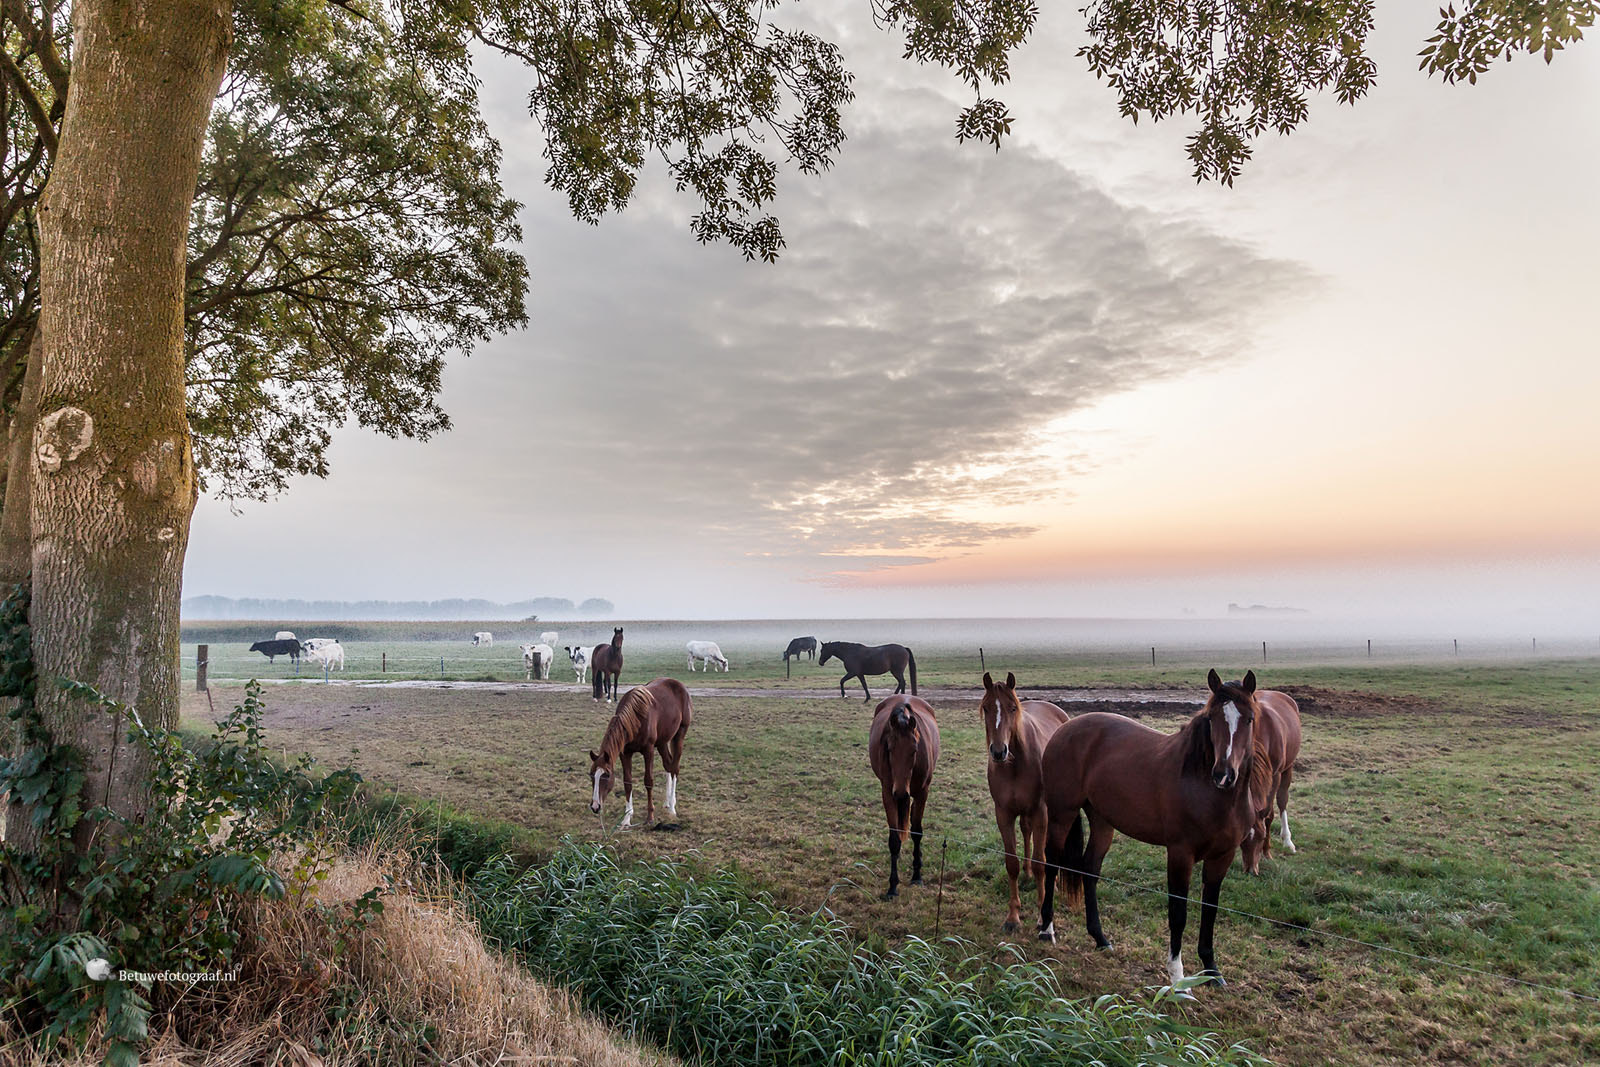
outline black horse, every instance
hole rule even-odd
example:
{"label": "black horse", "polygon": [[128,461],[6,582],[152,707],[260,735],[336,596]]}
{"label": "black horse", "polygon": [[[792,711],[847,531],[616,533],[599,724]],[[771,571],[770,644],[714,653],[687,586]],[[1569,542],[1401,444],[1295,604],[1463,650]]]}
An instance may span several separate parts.
{"label": "black horse", "polygon": [[607,644],[595,645],[591,653],[590,663],[592,672],[592,694],[594,700],[615,699],[623,662],[622,644],[623,640],[623,628],[616,627],[611,641]]}
{"label": "black horse", "polygon": [[789,642],[783,657],[786,664],[792,656],[796,661],[804,654],[814,659],[817,651],[818,643],[816,637],[797,637]]}
{"label": "black horse", "polygon": [[867,646],[851,642],[824,642],[820,648],[819,665],[824,665],[832,658],[839,658],[846,671],[840,683],[841,697],[845,696],[844,684],[851,676],[860,679],[867,701],[872,699],[864,676],[893,673],[898,683],[895,693],[906,693],[905,672],[909,666],[911,695],[917,695],[917,679],[915,659],[910,649],[898,644]]}

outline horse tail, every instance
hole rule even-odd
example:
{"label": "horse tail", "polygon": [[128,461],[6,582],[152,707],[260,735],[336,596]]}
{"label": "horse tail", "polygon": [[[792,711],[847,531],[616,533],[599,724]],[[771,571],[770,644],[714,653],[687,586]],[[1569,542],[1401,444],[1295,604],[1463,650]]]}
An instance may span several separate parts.
{"label": "horse tail", "polygon": [[602,699],[602,680],[603,674],[598,664],[591,663],[592,674],[591,678],[593,699],[598,700]]}
{"label": "horse tail", "polygon": [[1068,908],[1079,908],[1083,901],[1083,871],[1085,863],[1084,830],[1081,810],[1074,810],[1066,844],[1066,854],[1063,869],[1058,871],[1058,876],[1062,881],[1062,888]]}
{"label": "horse tail", "polygon": [[917,669],[914,655],[911,649],[907,648],[911,685],[911,691],[912,695],[918,695],[917,682]]}

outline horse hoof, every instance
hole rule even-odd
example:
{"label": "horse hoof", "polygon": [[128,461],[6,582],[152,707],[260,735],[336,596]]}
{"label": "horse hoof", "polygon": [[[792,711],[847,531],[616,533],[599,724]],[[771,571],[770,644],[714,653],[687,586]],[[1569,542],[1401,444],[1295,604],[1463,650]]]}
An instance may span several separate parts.
{"label": "horse hoof", "polygon": [[910,880],[910,884],[914,886],[920,886],[924,884],[923,879],[919,876],[915,876]]}
{"label": "horse hoof", "polygon": [[1225,988],[1227,984],[1219,970],[1212,968],[1208,968],[1201,972],[1202,976],[1209,978],[1214,985],[1220,988]]}
{"label": "horse hoof", "polygon": [[1006,920],[1002,927],[1003,933],[1012,934],[1018,930],[1019,926],[1018,922],[1011,920]]}
{"label": "horse hoof", "polygon": [[1097,943],[1096,947],[1097,951],[1108,952],[1112,951],[1114,946],[1108,939]]}
{"label": "horse hoof", "polygon": [[885,891],[882,895],[881,899],[886,900],[890,900],[896,898],[898,895],[898,891],[892,888]]}

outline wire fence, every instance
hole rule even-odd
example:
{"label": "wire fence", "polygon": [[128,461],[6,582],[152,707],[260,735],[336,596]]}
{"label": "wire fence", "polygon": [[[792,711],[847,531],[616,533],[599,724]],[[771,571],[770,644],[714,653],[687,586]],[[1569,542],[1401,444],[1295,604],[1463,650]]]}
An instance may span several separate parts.
{"label": "wire fence", "polygon": [[[1307,937],[1320,937],[1347,945],[1565,997],[1575,1001],[1600,1005],[1600,997],[1565,987],[1534,981],[1436,956],[1352,937],[1218,903],[1215,910],[1291,931]],[[1203,899],[1172,893],[1167,890],[1045,860],[1045,867],[1059,873],[1074,873],[1086,878],[1169,899],[1181,899],[1194,906],[1206,908]],[[969,841],[961,841],[962,846],[976,852],[1017,860],[1026,873],[1029,861],[1004,849]],[[600,833],[602,843],[612,841],[620,835],[633,832],[634,828],[606,827],[602,814]],[[949,838],[940,834],[940,864],[937,885],[941,909],[944,890],[944,851]],[[830,897],[838,887],[846,885],[865,891],[863,887],[842,872],[827,893]],[[865,868],[881,878],[883,873],[866,861],[856,861],[852,866]],[[886,821],[876,832],[885,833],[896,829]],[[867,835],[866,823],[856,823],[857,831]],[[1058,908],[1056,918],[1072,913],[1068,909]],[[927,843],[933,835],[924,830],[919,836]]]}

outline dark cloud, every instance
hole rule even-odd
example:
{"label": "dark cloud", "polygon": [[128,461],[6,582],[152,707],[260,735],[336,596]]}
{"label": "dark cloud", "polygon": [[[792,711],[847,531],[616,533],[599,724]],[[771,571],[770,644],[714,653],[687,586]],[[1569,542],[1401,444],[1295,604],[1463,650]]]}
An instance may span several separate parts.
{"label": "dark cloud", "polygon": [[1013,517],[988,521],[983,511],[1055,496],[1068,476],[1095,465],[1092,453],[1041,449],[1046,424],[1110,395],[1229,358],[1248,345],[1255,317],[1305,279],[1300,270],[1190,222],[1119,203],[1083,174],[1020,144],[996,153],[954,143],[948,128],[948,102],[908,91],[882,101],[894,122],[858,116],[840,166],[818,180],[790,176],[778,204],[790,246],[778,266],[748,265],[722,247],[686,252],[685,200],[661,197],[593,230],[540,210],[527,223],[534,274],[530,332],[500,343],[534,360],[542,391],[532,417],[586,473],[562,489],[568,505],[601,527],[647,520],[654,534],[689,533],[723,552],[805,559],[834,570],[846,552],[850,570],[936,558],[1033,529]]}

